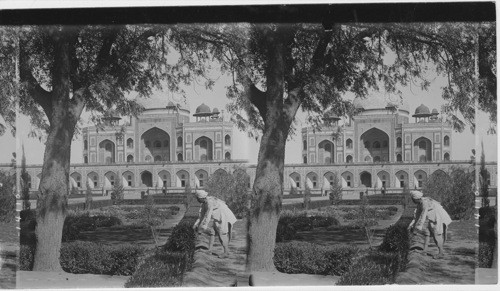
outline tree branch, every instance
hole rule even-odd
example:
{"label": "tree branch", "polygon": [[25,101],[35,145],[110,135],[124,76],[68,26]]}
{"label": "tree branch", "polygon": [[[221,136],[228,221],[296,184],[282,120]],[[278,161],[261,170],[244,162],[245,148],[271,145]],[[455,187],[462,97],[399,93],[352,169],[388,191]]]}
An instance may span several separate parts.
{"label": "tree branch", "polygon": [[25,50],[25,45],[24,40],[21,39],[19,44],[20,48],[19,67],[20,71],[20,82],[25,84],[27,89],[28,93],[36,103],[40,105],[49,119],[49,122],[52,115],[52,100],[53,96],[52,92],[50,92],[42,88],[36,79],[33,75],[29,62],[29,58],[28,54]]}
{"label": "tree branch", "polygon": [[123,26],[111,26],[104,34],[103,44],[102,45],[99,51],[96,61],[96,68],[100,69],[106,67],[109,63],[109,61],[110,51],[113,44],[116,40],[118,36],[119,32]]}
{"label": "tree branch", "polygon": [[330,30],[324,33],[321,37],[316,48],[312,58],[310,72],[311,75],[314,75],[318,73],[324,62],[327,54],[326,53],[327,48],[332,36],[333,32],[334,31]]}
{"label": "tree branch", "polygon": [[249,101],[258,109],[260,114],[263,119],[265,119],[267,113],[266,94],[266,93],[257,88],[253,83],[249,76],[244,76],[243,79],[244,79],[242,83],[243,83],[245,94]]}

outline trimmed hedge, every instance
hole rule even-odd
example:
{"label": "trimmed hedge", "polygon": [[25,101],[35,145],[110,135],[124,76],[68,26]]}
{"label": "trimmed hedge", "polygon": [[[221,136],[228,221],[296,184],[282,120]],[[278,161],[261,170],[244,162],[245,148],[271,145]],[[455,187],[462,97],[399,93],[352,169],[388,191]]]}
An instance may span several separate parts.
{"label": "trimmed hedge", "polygon": [[182,220],[179,224],[175,226],[167,242],[164,247],[165,251],[176,252],[184,252],[194,254],[196,234],[192,228],[196,220],[196,218],[189,217]]}
{"label": "trimmed hedge", "polygon": [[478,252],[477,261],[476,265],[480,268],[491,268],[492,266],[494,253],[497,243],[497,234],[495,230],[495,225],[497,222],[497,206],[490,206],[488,207],[483,207],[479,208],[479,247]]}
{"label": "trimmed hedge", "polygon": [[[90,209],[96,209],[101,208],[108,207],[113,205],[113,201],[109,200],[93,200],[90,206]],[[85,202],[81,202],[79,203],[70,204],[67,206],[67,210],[80,211],[84,211],[86,210],[85,206]]]}
{"label": "trimmed hedge", "polygon": [[410,244],[410,237],[407,228],[411,222],[413,217],[414,207],[407,207],[398,221],[387,229],[386,234],[382,243],[377,250],[373,251],[362,257],[348,269],[350,270],[344,274],[337,283],[337,285],[377,285],[390,284],[394,283],[397,273],[405,270],[408,262],[408,255]]}
{"label": "trimmed hedge", "polygon": [[296,236],[297,231],[307,231],[317,227],[326,227],[334,225],[338,225],[339,223],[334,217],[317,215],[311,216],[307,216],[306,212],[298,212],[290,214],[287,213],[283,213],[278,222],[277,230],[276,235],[276,242],[282,242],[294,239]]}
{"label": "trimmed hedge", "polygon": [[[178,195],[180,196],[169,197],[165,197],[157,198],[159,197],[154,197],[154,201],[155,205],[162,204],[185,204],[186,198],[187,197],[183,196]],[[125,200],[121,201],[120,205],[142,205],[146,204],[146,199],[123,199]]]}
{"label": "trimmed hedge", "polygon": [[290,274],[296,274],[300,273],[326,275],[334,275],[339,276],[345,273],[353,262],[354,257],[358,254],[358,249],[354,247],[331,247],[323,246],[312,243],[297,241],[282,243],[277,243],[274,253],[274,264],[278,271]]}
{"label": "trimmed hedge", "polygon": [[116,225],[122,225],[122,221],[118,218],[113,216],[95,215],[91,217],[88,212],[83,214],[72,216],[74,215],[67,216],[64,223],[63,227],[62,240],[64,242],[79,239],[81,231],[92,231],[99,227],[108,227]]}
{"label": "trimmed hedge", "polygon": [[337,283],[337,285],[382,285],[394,283],[394,279],[397,272],[395,270],[393,261],[394,262],[398,261],[394,257],[398,255],[392,253],[375,252],[361,258],[354,264],[350,266],[349,271],[342,276]]}
{"label": "trimmed hedge", "polygon": [[[377,205],[375,206],[388,205],[401,205],[402,203],[400,195],[384,196],[375,196],[371,195],[373,196],[368,196],[369,204],[372,206]],[[332,206],[331,200],[315,200],[309,202],[309,209],[314,209],[316,208]],[[282,205],[282,210],[302,210],[304,209],[302,201],[301,203],[286,204]],[[361,205],[361,199],[346,199],[344,200],[340,200],[337,205]],[[299,198],[303,198],[301,194]]]}
{"label": "trimmed hedge", "polygon": [[[81,241],[62,243],[59,260],[62,268],[65,272],[76,274],[84,274],[88,273],[93,274],[115,275],[130,276],[135,270],[140,258],[144,253],[143,247],[132,244],[124,244],[112,246],[91,242]],[[19,266],[20,270],[31,271],[33,267],[35,249],[35,245],[22,245],[20,250],[19,261]]]}
{"label": "trimmed hedge", "polygon": [[143,263],[138,266],[136,271],[125,284],[126,288],[137,287],[177,287],[182,285],[184,274],[192,268],[195,246],[195,233],[192,227],[199,214],[200,204],[196,201],[191,199],[190,204],[186,204],[187,209],[182,220],[175,226],[169,238],[163,248],[157,250],[153,255],[146,258]]}
{"label": "trimmed hedge", "polygon": [[142,287],[166,287],[164,286],[178,287],[182,285],[183,278],[188,266],[187,265],[189,260],[184,253],[174,253],[161,250],[157,250],[155,254],[145,259],[143,263],[137,268],[137,270],[129,280],[125,284],[125,288]]}
{"label": "trimmed hedge", "polygon": [[477,259],[477,264],[476,264],[478,268],[491,268],[492,266],[495,247],[495,244],[494,244],[487,242],[479,242],[478,254]]}

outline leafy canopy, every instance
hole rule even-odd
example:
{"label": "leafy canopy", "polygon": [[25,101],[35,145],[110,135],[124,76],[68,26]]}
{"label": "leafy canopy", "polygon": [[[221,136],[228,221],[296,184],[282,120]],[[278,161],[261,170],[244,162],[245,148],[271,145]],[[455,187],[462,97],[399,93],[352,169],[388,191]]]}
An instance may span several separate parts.
{"label": "leafy canopy", "polygon": [[[267,86],[272,76],[273,62],[269,52],[278,43],[283,43],[282,54],[284,65],[280,78],[284,78],[283,98],[274,102],[299,103],[303,110],[310,114],[309,122],[321,125],[324,112],[330,110],[340,116],[353,114],[354,110],[351,101],[344,99],[347,92],[365,99],[371,90],[384,90],[402,96],[398,86],[416,85],[426,90],[432,81],[428,77],[436,74],[445,76],[449,83],[443,88],[442,98],[448,102],[443,109],[456,129],[460,131],[467,125],[474,129],[474,105],[477,100],[480,109],[488,113],[496,125],[496,68],[495,23],[461,23],[361,24],[357,23],[337,24],[327,28],[320,24],[297,23],[293,24],[241,24],[205,24],[183,25],[175,28],[182,32],[184,53],[195,54],[201,61],[209,63],[215,59],[221,63],[222,73],[230,73],[233,83],[228,89],[228,96],[232,101],[228,108],[239,127],[245,130],[257,129],[256,134],[265,129],[266,115],[266,103],[270,97]],[[478,66],[474,66],[477,58]]]}

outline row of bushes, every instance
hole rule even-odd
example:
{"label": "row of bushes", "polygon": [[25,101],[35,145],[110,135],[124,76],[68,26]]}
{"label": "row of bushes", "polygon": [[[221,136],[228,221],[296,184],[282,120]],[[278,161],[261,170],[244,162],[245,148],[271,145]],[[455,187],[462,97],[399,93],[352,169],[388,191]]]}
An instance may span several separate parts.
{"label": "row of bushes", "polygon": [[92,209],[97,209],[107,207],[108,207],[114,204],[111,202],[113,201],[105,199],[107,200],[96,200],[91,202],[89,207],[87,209],[85,202],[76,203],[68,205],[67,210],[72,211],[82,211]]}
{"label": "row of bushes", "polygon": [[[114,246],[100,244],[92,242],[81,241],[62,243],[59,260],[62,268],[65,272],[76,274],[83,274],[87,273],[96,274],[129,276],[134,273],[141,257],[145,251],[141,246],[130,244],[122,244]],[[33,269],[34,256],[35,252],[35,245],[21,245],[19,256],[19,266],[20,270],[29,271]]]}
{"label": "row of bushes", "polygon": [[[388,206],[390,207],[380,208],[367,208],[365,209],[367,217],[371,218],[384,220],[389,219],[397,213],[398,209],[396,206]],[[346,211],[347,213],[343,215],[343,218],[347,220],[353,220],[358,219],[361,215],[361,210],[356,208],[351,208]]]}
{"label": "row of bushes", "polygon": [[308,216],[305,211],[300,212],[298,211],[283,211],[280,216],[278,223],[276,237],[276,242],[282,242],[290,240],[296,238],[297,231],[307,231],[317,227],[328,227],[334,225],[339,225],[339,221],[332,216],[324,215],[314,215]]}
{"label": "row of bushes", "polygon": [[[383,197],[383,199],[378,197],[373,197],[368,196],[369,204],[377,206],[378,205],[398,205],[402,204],[400,196],[388,197]],[[309,202],[309,209],[314,209],[316,208],[332,206],[331,200],[314,200]],[[291,204],[285,204],[282,206],[282,210],[303,210],[304,208],[303,203],[293,203]],[[336,205],[360,205],[362,200],[358,199],[354,200],[348,199],[344,200],[339,200]]]}
{"label": "row of bushes", "polygon": [[[184,196],[176,196],[172,197],[155,197],[153,202],[157,205],[160,204],[164,205],[165,204],[184,204],[186,199]],[[113,201],[110,199],[106,199],[104,200],[96,200],[91,202],[90,209],[97,209],[107,207],[114,205]],[[147,203],[145,199],[124,199],[118,202],[121,205],[143,205]],[[79,211],[86,210],[85,202],[81,202],[68,205],[68,210]]]}
{"label": "row of bushes", "polygon": [[195,240],[196,236],[192,226],[197,218],[199,211],[199,203],[194,199],[186,200],[186,212],[182,220],[174,228],[166,244],[161,249],[157,249],[152,255],[148,257],[138,266],[136,271],[125,284],[126,288],[139,287],[177,287],[182,285],[184,274],[192,268],[195,246]]}
{"label": "row of bushes", "polygon": [[414,207],[407,207],[404,211],[400,219],[393,225],[388,228],[385,235],[382,243],[377,250],[373,250],[358,259],[340,279],[337,284],[340,285],[377,285],[390,284],[394,283],[397,273],[405,270],[408,260],[408,255],[410,244],[410,237],[407,228],[413,217]]}
{"label": "row of bushes", "polygon": [[91,231],[95,230],[99,227],[109,227],[117,225],[122,225],[122,221],[118,218],[114,216],[96,215],[92,216],[88,212],[75,215],[71,215],[66,217],[63,227],[62,242],[70,241],[75,240],[79,238],[82,231]]}
{"label": "row of bushes", "polygon": [[[117,225],[122,225],[122,221],[118,217],[105,215],[92,215],[88,212],[71,214],[66,217],[63,225],[62,236],[62,243],[79,239],[82,231],[92,231],[100,227],[109,227]],[[21,244],[32,244],[36,243],[36,239],[33,233],[30,233],[35,230],[36,224],[35,210],[27,210],[25,211],[21,211]]]}
{"label": "row of bushes", "polygon": [[274,264],[278,271],[290,274],[294,274],[303,273],[307,274],[330,275],[340,276],[347,272],[355,257],[359,252],[358,248],[352,247],[335,247],[323,246],[312,243],[297,241],[281,243],[276,244],[273,258]]}

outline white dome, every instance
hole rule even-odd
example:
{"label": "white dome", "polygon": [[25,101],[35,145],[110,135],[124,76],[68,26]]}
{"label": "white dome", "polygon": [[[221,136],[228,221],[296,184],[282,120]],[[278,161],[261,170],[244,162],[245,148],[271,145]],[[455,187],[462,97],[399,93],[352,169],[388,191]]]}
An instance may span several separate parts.
{"label": "white dome", "polygon": [[163,92],[155,92],[149,97],[137,97],[136,102],[143,106],[146,110],[151,109],[164,109],[172,103],[176,104],[180,104],[180,109],[185,109],[189,111],[189,104],[185,98],[172,98],[170,94]]}
{"label": "white dome", "polygon": [[388,94],[383,94],[377,93],[379,94],[372,94],[364,98],[355,97],[353,104],[356,108],[367,110],[378,109],[384,109],[391,105],[395,105],[401,110],[407,111],[409,114],[409,106],[404,100],[404,99],[394,95],[392,96]]}

